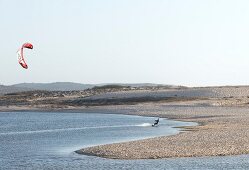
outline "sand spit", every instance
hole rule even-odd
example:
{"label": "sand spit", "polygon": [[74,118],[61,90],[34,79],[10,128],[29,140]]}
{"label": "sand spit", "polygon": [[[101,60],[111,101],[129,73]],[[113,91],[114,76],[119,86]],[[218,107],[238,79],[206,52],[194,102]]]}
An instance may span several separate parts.
{"label": "sand spit", "polygon": [[[128,106],[116,107],[115,110],[119,110],[126,111],[130,114],[165,117],[185,121],[199,122],[201,125],[194,127],[185,127],[186,132],[171,136],[143,140],[121,143],[97,146],[95,147],[86,148],[76,151],[77,153],[115,159],[154,159],[161,158],[184,157],[215,156],[249,154],[249,108],[237,107],[204,107],[182,106],[172,106],[161,104],[145,104],[137,106]],[[113,108],[109,107],[108,109],[112,110]]]}

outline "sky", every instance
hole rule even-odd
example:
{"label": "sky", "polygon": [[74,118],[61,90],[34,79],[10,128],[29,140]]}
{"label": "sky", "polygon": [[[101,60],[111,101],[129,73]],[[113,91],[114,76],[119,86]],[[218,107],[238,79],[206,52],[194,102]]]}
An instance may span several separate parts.
{"label": "sky", "polygon": [[[241,85],[249,85],[249,1],[245,0],[125,0],[61,0],[57,1],[47,0],[0,0],[0,80],[0,84],[8,85],[26,82],[42,83],[57,82],[98,83],[154,83],[193,86]],[[26,60],[29,67],[26,71],[17,62],[16,52],[24,42],[30,42],[35,46],[33,50],[25,50]]]}

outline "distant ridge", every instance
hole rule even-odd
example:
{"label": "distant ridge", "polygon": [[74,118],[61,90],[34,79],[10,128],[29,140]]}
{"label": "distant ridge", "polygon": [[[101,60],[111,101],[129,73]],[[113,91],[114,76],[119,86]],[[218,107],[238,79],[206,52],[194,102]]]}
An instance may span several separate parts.
{"label": "distant ridge", "polygon": [[144,87],[157,87],[176,88],[187,88],[183,86],[167,85],[162,84],[144,83],[126,83],[128,84],[122,83],[113,83],[93,84],[85,84],[69,82],[54,82],[52,83],[21,83],[7,86],[3,85],[0,85],[0,95],[11,93],[27,91],[39,90],[52,91],[81,91],[86,89],[97,88],[110,87],[112,86],[135,87],[139,88]]}
{"label": "distant ridge", "polygon": [[28,88],[22,87],[18,87],[8,86],[0,85],[0,95],[6,94],[9,93],[13,93],[27,91],[33,90]]}
{"label": "distant ridge", "polygon": [[112,83],[94,84],[85,84],[69,82],[56,82],[52,83],[25,83],[15,84],[10,87],[21,88],[25,88],[37,90],[57,91],[65,91],[80,90],[84,90],[90,88],[96,87],[97,86],[116,85],[121,86],[140,87],[147,87],[158,86],[162,86],[170,88],[174,88],[181,87],[183,86],[165,85],[161,84],[145,83],[126,83],[128,84],[122,83]]}
{"label": "distant ridge", "polygon": [[53,83],[23,83],[12,85],[12,87],[21,88],[27,88],[37,90],[57,91],[66,91],[79,90],[83,90],[94,87],[94,85],[88,84],[84,84],[69,82],[55,82]]}

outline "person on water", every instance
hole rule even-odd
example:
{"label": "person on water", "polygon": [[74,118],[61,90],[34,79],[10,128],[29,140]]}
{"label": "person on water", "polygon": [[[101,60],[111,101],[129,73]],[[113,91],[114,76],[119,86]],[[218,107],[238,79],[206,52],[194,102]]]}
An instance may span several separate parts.
{"label": "person on water", "polygon": [[152,126],[158,125],[159,121],[159,117],[158,120],[157,118]]}

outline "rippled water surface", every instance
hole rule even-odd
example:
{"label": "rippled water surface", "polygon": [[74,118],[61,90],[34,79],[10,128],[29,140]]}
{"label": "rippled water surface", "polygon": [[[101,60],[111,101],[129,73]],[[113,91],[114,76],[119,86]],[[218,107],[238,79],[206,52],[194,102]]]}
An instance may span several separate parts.
{"label": "rippled water surface", "polygon": [[28,112],[12,112],[8,113],[0,113],[0,169],[144,169],[218,169],[248,169],[249,165],[249,157],[246,155],[242,156],[222,157],[186,158],[154,160],[116,160],[80,155],[73,152],[83,147],[109,143],[133,140],[165,135],[177,134],[179,129],[172,128],[176,126],[186,126],[195,125],[195,123],[181,122],[163,119],[160,122],[160,126],[156,127],[150,127],[155,118],[149,117],[134,116],[111,114],[83,113],[50,113]]}

